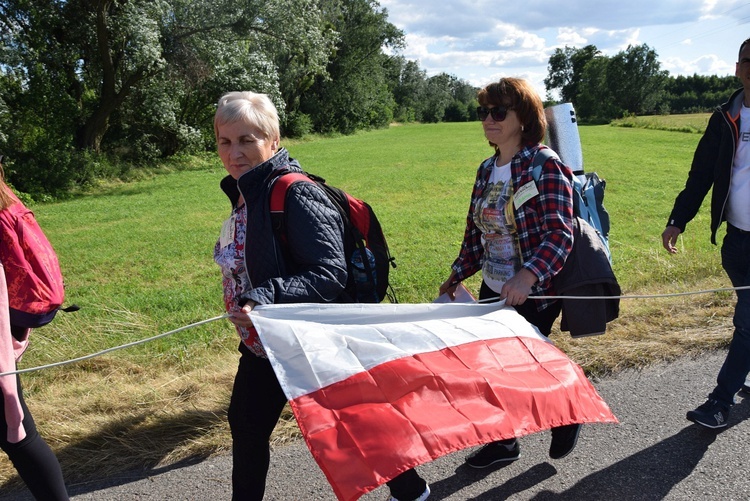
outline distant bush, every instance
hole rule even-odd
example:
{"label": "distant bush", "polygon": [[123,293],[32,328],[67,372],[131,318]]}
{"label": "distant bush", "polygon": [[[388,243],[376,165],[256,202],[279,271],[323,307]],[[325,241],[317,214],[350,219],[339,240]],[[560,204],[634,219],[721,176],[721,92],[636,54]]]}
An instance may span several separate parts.
{"label": "distant bush", "polygon": [[313,123],[311,117],[307,114],[299,112],[292,112],[287,114],[286,120],[283,129],[283,136],[291,138],[301,138],[313,132]]}

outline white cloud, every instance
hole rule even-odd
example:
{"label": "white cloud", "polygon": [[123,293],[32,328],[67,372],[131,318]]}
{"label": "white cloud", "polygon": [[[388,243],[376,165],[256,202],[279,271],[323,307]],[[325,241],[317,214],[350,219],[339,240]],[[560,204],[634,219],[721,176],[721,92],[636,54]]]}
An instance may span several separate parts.
{"label": "white cloud", "polygon": [[390,21],[406,33],[407,48],[401,54],[408,59],[416,60],[430,76],[444,71],[476,85],[484,85],[503,76],[519,76],[530,79],[542,95],[547,63],[554,50],[565,46],[578,47],[593,44],[606,55],[613,55],[633,44],[646,44],[657,52],[663,68],[674,74],[733,74],[737,50],[741,42],[750,36],[750,2],[731,0],[576,0],[527,0],[520,2],[492,0],[381,0],[381,6],[388,10]]}
{"label": "white cloud", "polygon": [[730,75],[735,73],[735,65],[720,59],[713,55],[706,56],[702,56],[692,60],[686,60],[679,58],[668,58],[661,60],[662,68],[668,71],[673,75],[690,75],[694,74],[711,75]]}
{"label": "white cloud", "polygon": [[579,30],[567,27],[558,28],[558,34],[556,38],[557,44],[561,46],[584,46],[588,44],[589,37],[595,34],[598,30],[594,28],[588,28],[581,30]]}

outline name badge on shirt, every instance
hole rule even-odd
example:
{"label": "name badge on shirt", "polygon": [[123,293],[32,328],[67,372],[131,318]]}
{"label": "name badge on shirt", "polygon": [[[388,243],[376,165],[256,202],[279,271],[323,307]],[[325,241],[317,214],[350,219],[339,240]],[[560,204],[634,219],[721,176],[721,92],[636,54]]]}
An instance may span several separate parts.
{"label": "name badge on shirt", "polygon": [[220,247],[223,248],[228,246],[234,242],[235,232],[235,222],[236,216],[232,215],[231,217],[224,221],[221,231],[220,238]]}
{"label": "name badge on shirt", "polygon": [[514,195],[514,207],[516,210],[523,206],[526,202],[539,194],[536,184],[533,180],[524,185],[519,188]]}

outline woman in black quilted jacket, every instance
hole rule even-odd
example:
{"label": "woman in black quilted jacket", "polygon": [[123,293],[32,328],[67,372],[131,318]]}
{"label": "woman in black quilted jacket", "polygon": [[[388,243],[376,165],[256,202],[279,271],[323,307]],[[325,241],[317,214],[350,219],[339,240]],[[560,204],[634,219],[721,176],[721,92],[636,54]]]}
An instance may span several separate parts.
{"label": "woman in black quilted jacket", "polygon": [[[223,293],[226,309],[241,339],[239,350],[241,354],[228,412],[233,441],[233,500],[259,500],[263,498],[270,457],[269,439],[286,403],[286,399],[253,325],[250,313],[256,304],[311,303],[333,302],[341,295],[348,280],[343,240],[343,223],[337,210],[322,189],[313,183],[301,182],[292,184],[288,189],[285,205],[285,240],[283,250],[274,236],[269,209],[269,194],[272,183],[282,172],[301,172],[300,167],[280,145],[278,112],[266,95],[249,92],[230,92],[219,99],[214,124],[219,156],[228,174],[220,184],[232,203],[231,215],[225,220],[213,256],[223,273]],[[403,501],[424,500],[429,493],[426,483],[412,469],[389,482],[394,499]]]}

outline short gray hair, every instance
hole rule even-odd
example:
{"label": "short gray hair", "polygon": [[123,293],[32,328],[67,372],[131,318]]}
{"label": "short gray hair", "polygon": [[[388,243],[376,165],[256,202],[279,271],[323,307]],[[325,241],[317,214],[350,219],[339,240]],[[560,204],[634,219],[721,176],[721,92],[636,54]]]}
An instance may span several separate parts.
{"label": "short gray hair", "polygon": [[218,100],[214,121],[215,136],[218,140],[218,127],[229,123],[244,122],[257,128],[265,134],[266,139],[280,139],[279,119],[277,110],[273,103],[267,95],[248,91],[233,91],[225,94]]}

